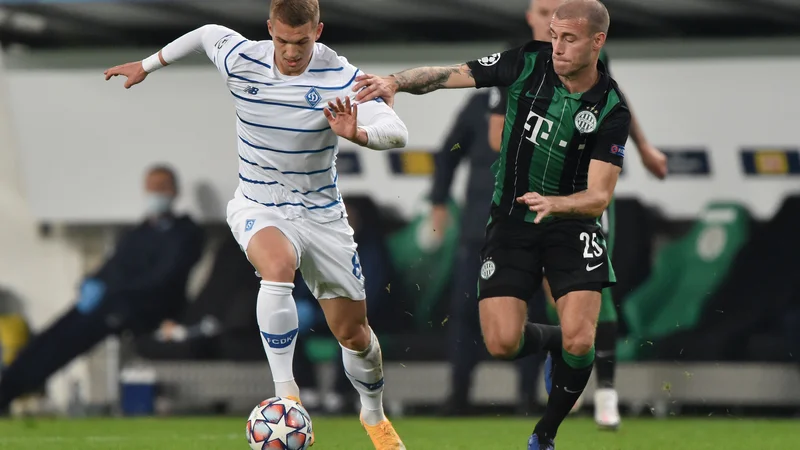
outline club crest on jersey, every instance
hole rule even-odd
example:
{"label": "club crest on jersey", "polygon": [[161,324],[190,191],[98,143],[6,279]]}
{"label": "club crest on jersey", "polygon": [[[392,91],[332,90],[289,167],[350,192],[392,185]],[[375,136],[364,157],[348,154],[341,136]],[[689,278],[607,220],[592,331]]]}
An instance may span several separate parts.
{"label": "club crest on jersey", "polygon": [[491,260],[486,260],[483,264],[481,268],[480,274],[481,278],[485,280],[489,280],[494,274],[496,270],[496,264]]}
{"label": "club crest on jersey", "polygon": [[585,110],[578,113],[575,117],[574,125],[579,132],[583,134],[591,133],[596,129],[597,125],[597,118],[591,111]]}
{"label": "club crest on jersey", "polygon": [[321,100],[321,96],[317,90],[312,86],[305,95],[305,99],[312,108],[316,106]]}
{"label": "club crest on jersey", "polygon": [[494,53],[494,54],[478,59],[478,63],[483,66],[492,66],[497,63],[500,59],[502,54],[498,53]]}

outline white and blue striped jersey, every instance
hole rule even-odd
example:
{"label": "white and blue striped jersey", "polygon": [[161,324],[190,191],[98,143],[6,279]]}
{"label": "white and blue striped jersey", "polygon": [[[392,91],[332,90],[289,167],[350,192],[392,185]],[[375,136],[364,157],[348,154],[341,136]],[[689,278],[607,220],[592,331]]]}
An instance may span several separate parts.
{"label": "white and blue striped jersey", "polygon": [[[237,118],[239,173],[239,189],[247,199],[277,210],[287,218],[306,217],[319,222],[334,220],[346,216],[338,187],[335,161],[338,150],[338,136],[331,130],[323,112],[329,101],[354,95],[352,88],[355,78],[362,73],[345,59],[323,44],[316,43],[311,61],[305,73],[297,76],[282,75],[274,63],[274,46],[272,41],[252,41],[227,28],[213,25],[204,27],[203,48],[223,76],[234,99]],[[372,108],[384,108],[394,114],[390,108],[380,101],[359,106],[359,125]]]}

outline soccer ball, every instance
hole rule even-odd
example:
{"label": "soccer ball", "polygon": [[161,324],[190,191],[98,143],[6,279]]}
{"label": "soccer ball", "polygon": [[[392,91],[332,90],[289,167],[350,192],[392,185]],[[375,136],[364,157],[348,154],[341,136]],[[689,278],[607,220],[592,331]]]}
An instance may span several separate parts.
{"label": "soccer ball", "polygon": [[312,432],[312,423],[308,412],[297,402],[287,398],[273,397],[262,402],[254,408],[249,417],[246,426],[246,437],[248,442],[253,450],[306,450],[310,447]]}

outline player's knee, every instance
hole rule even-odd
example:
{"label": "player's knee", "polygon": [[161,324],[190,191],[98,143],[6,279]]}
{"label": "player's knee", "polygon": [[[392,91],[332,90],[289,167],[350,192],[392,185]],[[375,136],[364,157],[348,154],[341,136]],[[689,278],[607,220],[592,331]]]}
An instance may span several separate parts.
{"label": "player's knee", "polygon": [[352,320],[352,321],[330,324],[331,331],[334,335],[339,343],[344,347],[351,350],[358,351],[364,350],[369,346],[371,335],[369,328],[366,321],[360,321]]}
{"label": "player's knee", "polygon": [[585,326],[583,327],[562,327],[563,342],[563,346],[566,351],[573,355],[580,356],[589,353],[594,343],[594,328]]}
{"label": "player's knee", "polygon": [[257,267],[257,269],[261,275],[263,281],[282,282],[293,282],[295,275],[295,264],[287,264],[286,262],[277,261]]}
{"label": "player's knee", "polygon": [[296,264],[296,260],[293,254],[286,252],[280,253],[276,252],[272,252],[264,257],[251,258],[254,265],[264,281],[281,282],[291,282],[295,279]]}
{"label": "player's knee", "polygon": [[518,353],[521,336],[520,333],[514,333],[507,330],[495,330],[484,334],[484,339],[487,350],[494,358],[503,359],[512,359]]}
{"label": "player's knee", "polygon": [[247,250],[247,256],[261,276],[264,281],[283,282],[290,282],[294,281],[297,262],[297,258],[294,247],[281,231],[273,227],[268,227],[257,232],[250,241]]}

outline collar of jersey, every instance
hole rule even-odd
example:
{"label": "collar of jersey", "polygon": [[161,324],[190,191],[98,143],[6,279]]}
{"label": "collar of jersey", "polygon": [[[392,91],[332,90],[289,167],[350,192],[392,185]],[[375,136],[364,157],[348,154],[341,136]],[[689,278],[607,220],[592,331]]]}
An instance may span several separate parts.
{"label": "collar of jersey", "polygon": [[605,93],[610,88],[610,78],[603,63],[598,60],[598,69],[600,72],[600,78],[596,84],[588,91],[584,93],[570,93],[566,89],[558,76],[555,72],[552,64],[549,64],[548,75],[551,79],[559,96],[567,97],[572,99],[585,101],[591,103],[597,103],[601,101]]}

